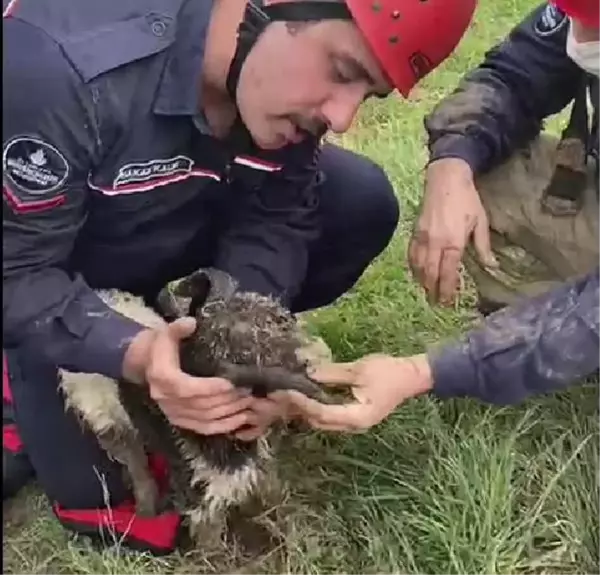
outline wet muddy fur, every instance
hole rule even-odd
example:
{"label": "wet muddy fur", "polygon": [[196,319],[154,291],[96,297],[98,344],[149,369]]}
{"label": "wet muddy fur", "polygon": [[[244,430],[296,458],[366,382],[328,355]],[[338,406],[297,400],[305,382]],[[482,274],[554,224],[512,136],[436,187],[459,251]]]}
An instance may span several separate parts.
{"label": "wet muddy fur", "polygon": [[[245,443],[227,435],[203,436],[171,425],[151,397],[147,387],[113,380],[101,375],[61,371],[61,384],[67,408],[75,411],[85,425],[92,429],[109,456],[122,463],[130,479],[138,513],[151,516],[172,507],[185,517],[191,541],[201,548],[226,544],[231,526],[245,526],[243,530],[255,539],[260,530],[258,523],[248,528],[262,507],[270,505],[283,494],[277,475],[272,440],[285,431],[283,426],[271,431],[271,436]],[[160,315],[146,306],[141,298],[116,290],[98,292],[105,302],[119,312],[149,327],[187,315],[197,316],[199,327],[181,346],[182,369],[193,376],[225,376],[237,386],[249,388],[256,396],[263,396],[271,390],[294,388],[310,396],[325,400],[318,385],[306,376],[306,361],[301,360],[300,349],[305,341],[295,318],[275,300],[258,294],[237,292],[235,283],[227,274],[209,268],[170,284],[161,291],[156,307]],[[168,462],[170,486],[167,497],[160,500],[146,457],[147,452],[160,453]]]}

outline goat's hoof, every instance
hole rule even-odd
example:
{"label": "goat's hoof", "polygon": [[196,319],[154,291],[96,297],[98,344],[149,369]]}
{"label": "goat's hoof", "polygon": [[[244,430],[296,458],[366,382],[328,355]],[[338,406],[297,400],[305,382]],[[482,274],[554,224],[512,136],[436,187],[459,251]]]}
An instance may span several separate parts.
{"label": "goat's hoof", "polygon": [[243,549],[244,553],[255,557],[267,553],[284,544],[285,536],[283,526],[280,522],[280,508],[284,502],[284,491],[279,484],[277,475],[273,475],[264,483],[260,492],[240,506],[230,508],[227,519],[227,530],[229,541],[234,541]]}
{"label": "goat's hoof", "polygon": [[236,542],[241,548],[245,554],[254,557],[265,554],[283,544],[283,541],[278,530],[273,528],[273,526],[256,519],[242,516],[236,514],[230,517],[227,534],[229,543]]}
{"label": "goat's hoof", "polygon": [[226,540],[226,534],[220,526],[215,525],[213,530],[206,526],[202,529],[196,529],[192,531],[191,536],[194,543],[194,548],[208,554],[219,553],[227,549]]}

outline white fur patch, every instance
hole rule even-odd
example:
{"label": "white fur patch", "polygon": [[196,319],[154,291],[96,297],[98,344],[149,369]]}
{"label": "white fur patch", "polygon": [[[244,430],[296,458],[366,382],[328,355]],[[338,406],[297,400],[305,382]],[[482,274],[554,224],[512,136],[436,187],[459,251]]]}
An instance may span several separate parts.
{"label": "white fur patch", "polygon": [[[247,462],[241,467],[232,471],[224,471],[209,464],[197,448],[183,441],[180,442],[181,452],[190,464],[193,471],[192,484],[206,483],[206,489],[203,497],[198,506],[188,513],[192,524],[196,524],[215,521],[220,513],[230,506],[243,503],[256,489],[263,479],[263,473],[260,463],[269,461],[271,456],[267,439],[263,437],[258,440],[258,453],[256,458]],[[194,454],[188,452],[190,448],[194,449]]]}
{"label": "white fur patch", "polygon": [[129,293],[120,291],[115,289],[109,290],[97,290],[96,293],[104,303],[106,303],[110,308],[126,317],[135,321],[148,328],[155,328],[164,326],[166,322],[152,309],[145,305],[143,298]]}
{"label": "white fur patch", "polygon": [[113,379],[98,374],[76,373],[60,370],[60,385],[66,396],[65,402],[67,407],[75,410],[97,434],[101,434],[112,428],[127,428],[134,429],[133,424],[121,403],[117,384]]}

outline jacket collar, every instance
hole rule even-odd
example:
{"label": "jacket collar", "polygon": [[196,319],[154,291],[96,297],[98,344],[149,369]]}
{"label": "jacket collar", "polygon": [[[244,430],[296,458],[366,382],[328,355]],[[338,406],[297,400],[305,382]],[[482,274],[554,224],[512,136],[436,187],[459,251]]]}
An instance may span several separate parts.
{"label": "jacket collar", "polygon": [[155,113],[165,115],[188,115],[193,116],[199,113],[198,104],[200,100],[200,77],[206,39],[210,17],[213,6],[213,0],[187,0],[182,7],[177,18],[177,28],[175,41],[171,47],[170,52],[157,93],[153,109]]}

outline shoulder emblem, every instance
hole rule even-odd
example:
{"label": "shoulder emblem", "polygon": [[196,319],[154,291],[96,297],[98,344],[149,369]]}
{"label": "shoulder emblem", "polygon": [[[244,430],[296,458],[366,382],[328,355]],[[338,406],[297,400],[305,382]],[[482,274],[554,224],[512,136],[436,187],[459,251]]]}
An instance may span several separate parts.
{"label": "shoulder emblem", "polygon": [[535,32],[540,36],[549,36],[559,31],[568,21],[568,17],[554,5],[550,3],[548,3],[535,22],[534,27]]}
{"label": "shoulder emblem", "polygon": [[49,194],[60,189],[66,181],[69,175],[69,165],[63,154],[53,146],[37,138],[23,136],[12,139],[5,145],[3,153],[3,165],[4,177],[17,188],[33,195],[44,195]]}
{"label": "shoulder emblem", "polygon": [[22,213],[44,210],[59,205],[64,199],[64,192],[63,187],[68,178],[70,172],[69,165],[65,157],[57,148],[38,138],[26,136],[18,136],[7,142],[4,147],[3,154],[3,196],[15,212]]}

